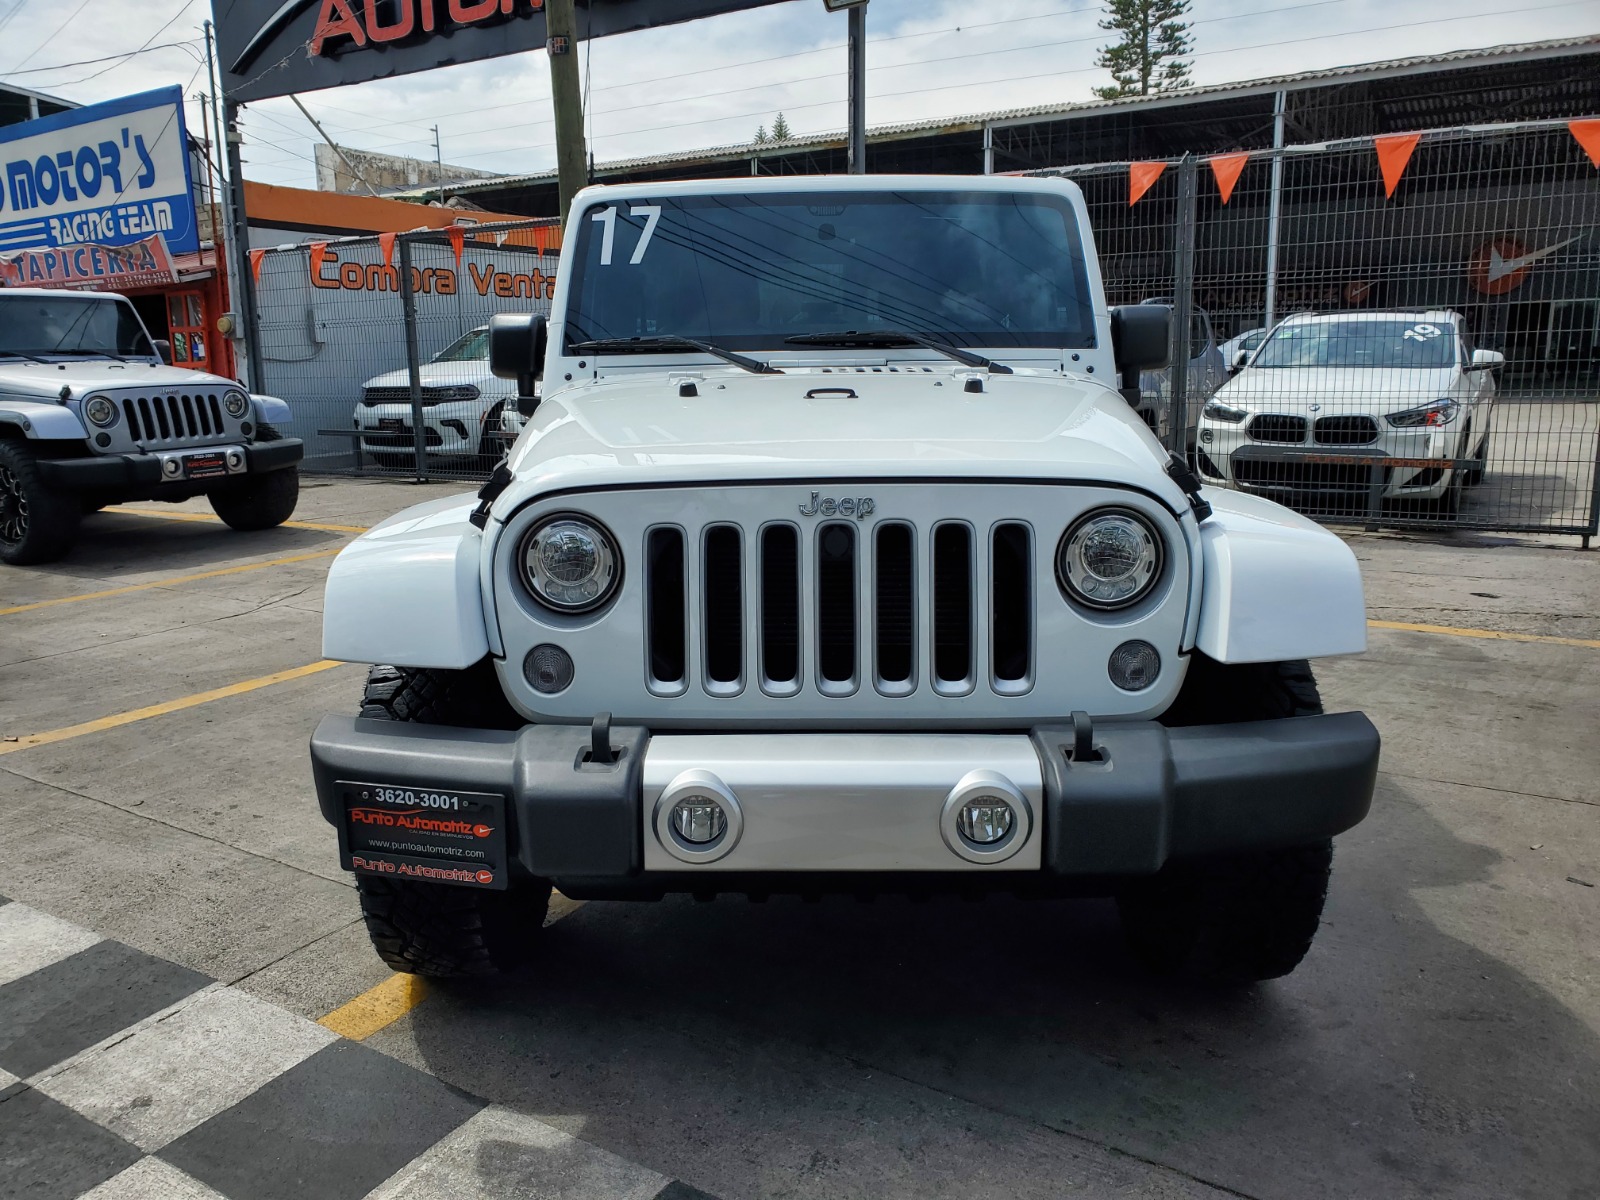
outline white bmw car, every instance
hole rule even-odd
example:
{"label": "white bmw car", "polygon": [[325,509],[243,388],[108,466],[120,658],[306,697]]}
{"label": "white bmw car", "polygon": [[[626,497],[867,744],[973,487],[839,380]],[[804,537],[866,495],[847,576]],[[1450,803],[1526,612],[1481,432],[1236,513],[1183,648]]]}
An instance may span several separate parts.
{"label": "white bmw car", "polygon": [[1374,465],[1380,470],[1381,498],[1430,500],[1453,509],[1463,487],[1481,481],[1491,432],[1490,417],[1496,393],[1494,370],[1505,363],[1499,352],[1473,349],[1462,317],[1451,310],[1299,314],[1283,319],[1240,371],[1204,405],[1198,437],[1197,465],[1206,481],[1279,498],[1368,494]]}

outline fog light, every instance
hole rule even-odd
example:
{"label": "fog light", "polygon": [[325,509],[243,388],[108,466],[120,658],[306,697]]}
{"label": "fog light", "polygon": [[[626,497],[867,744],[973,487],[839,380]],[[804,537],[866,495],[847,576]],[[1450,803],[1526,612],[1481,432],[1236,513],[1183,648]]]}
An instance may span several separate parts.
{"label": "fog light", "polygon": [[228,467],[232,470],[237,470],[243,467],[243,457],[241,453],[234,451],[228,453],[226,459]]}
{"label": "fog light", "polygon": [[671,818],[674,832],[685,841],[696,846],[703,846],[715,841],[725,833],[727,826],[726,816],[720,804],[712,797],[700,794],[693,794],[678,800],[672,809]]}
{"label": "fog light", "polygon": [[980,769],[969,772],[946,797],[940,819],[941,836],[947,847],[956,855],[972,863],[984,864],[1001,862],[1015,854],[1027,841],[1031,833],[1032,813],[1028,800],[1017,786],[998,772]]}
{"label": "fog light", "polygon": [[561,648],[552,644],[541,644],[530,651],[524,659],[524,674],[531,686],[541,694],[552,695],[563,691],[570,686],[575,676],[575,667],[570,655]]}
{"label": "fog light", "polygon": [[164,461],[163,468],[165,474],[171,476],[178,475],[181,470],[181,464],[176,460],[168,459]]}
{"label": "fog light", "polygon": [[957,820],[958,831],[967,840],[979,845],[992,845],[999,842],[1009,834],[1014,824],[1014,815],[1009,805],[1002,798],[991,796],[981,796],[966,802],[961,808]]}
{"label": "fog light", "polygon": [[1127,691],[1140,691],[1150,686],[1160,673],[1160,657],[1155,647],[1146,642],[1136,640],[1123,643],[1113,651],[1108,664],[1108,674],[1115,686]]}
{"label": "fog light", "polygon": [[655,805],[652,822],[657,840],[668,853],[683,863],[711,863],[728,855],[739,842],[743,825],[742,811],[733,792],[714,773],[701,769],[680,772],[663,790]]}

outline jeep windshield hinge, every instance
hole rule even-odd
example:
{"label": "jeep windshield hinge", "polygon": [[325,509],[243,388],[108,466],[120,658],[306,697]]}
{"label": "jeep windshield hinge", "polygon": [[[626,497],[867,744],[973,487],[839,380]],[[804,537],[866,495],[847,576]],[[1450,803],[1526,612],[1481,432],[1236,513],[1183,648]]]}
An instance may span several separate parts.
{"label": "jeep windshield hinge", "polygon": [[1203,522],[1212,515],[1212,507],[1200,495],[1201,481],[1190,466],[1177,453],[1171,453],[1164,472],[1184,491],[1188,497],[1198,522]]}
{"label": "jeep windshield hinge", "polygon": [[495,467],[488,480],[477,494],[480,504],[470,515],[469,520],[472,525],[481,530],[485,528],[493,502],[502,494],[513,480],[513,475],[508,464],[508,458],[503,458],[499,464]]}

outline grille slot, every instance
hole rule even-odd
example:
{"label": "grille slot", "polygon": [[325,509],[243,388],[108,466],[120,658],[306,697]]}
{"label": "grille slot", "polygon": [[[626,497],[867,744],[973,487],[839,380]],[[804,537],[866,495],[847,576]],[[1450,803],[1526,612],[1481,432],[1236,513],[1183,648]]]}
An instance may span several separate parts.
{"label": "grille slot", "polygon": [[1032,634],[1032,556],[1030,532],[1027,526],[1017,523],[1005,523],[995,527],[992,535],[991,558],[991,607],[992,667],[996,691],[1015,692],[1031,675]]}
{"label": "grille slot", "polygon": [[702,607],[708,688],[712,684],[736,688],[742,677],[743,649],[743,582],[741,532],[736,526],[716,525],[706,529],[703,556],[703,585]]}
{"label": "grille slot", "polygon": [[937,526],[933,536],[932,585],[934,647],[934,674],[936,686],[944,685],[943,690],[959,690],[970,682],[972,674],[973,613],[972,592],[972,536],[969,528],[961,524],[950,523]]}
{"label": "grille slot", "polygon": [[820,684],[825,690],[837,693],[854,685],[857,658],[856,581],[857,538],[854,525],[831,523],[820,526],[817,536],[817,635]]}
{"label": "grille slot", "polygon": [[680,692],[687,684],[686,616],[684,534],[676,528],[656,528],[648,534],[646,558],[648,663],[653,686]]}
{"label": "grille slot", "polygon": [[1280,443],[1303,443],[1306,438],[1308,424],[1306,418],[1279,414],[1261,414],[1254,417],[1249,424],[1248,433],[1253,440]]}
{"label": "grille slot", "polygon": [[914,532],[909,525],[887,522],[877,528],[875,558],[875,624],[877,679],[880,689],[887,693],[902,694],[914,686],[915,595],[914,568],[915,563]]}
{"label": "grille slot", "polygon": [[774,525],[766,528],[761,534],[761,663],[766,682],[786,691],[797,690],[800,680],[800,625],[801,621],[800,550],[798,531],[790,525]]}
{"label": "grille slot", "polygon": [[1314,442],[1327,445],[1359,445],[1368,444],[1377,440],[1379,431],[1376,421],[1368,416],[1321,417],[1313,425]]}

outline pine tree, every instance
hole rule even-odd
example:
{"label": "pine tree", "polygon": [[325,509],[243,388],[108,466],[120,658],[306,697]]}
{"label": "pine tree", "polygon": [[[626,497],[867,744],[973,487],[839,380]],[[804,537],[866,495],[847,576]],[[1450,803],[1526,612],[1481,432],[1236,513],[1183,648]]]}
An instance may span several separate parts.
{"label": "pine tree", "polygon": [[1190,66],[1184,57],[1192,52],[1189,24],[1180,20],[1190,12],[1190,0],[1108,0],[1108,18],[1099,22],[1101,28],[1119,34],[1122,40],[1101,50],[1097,65],[1110,71],[1116,86],[1093,89],[1097,97],[1110,100],[1182,87],[1189,82]]}
{"label": "pine tree", "polygon": [[784,115],[780,111],[774,122],[771,136],[774,141],[786,141],[794,135]]}
{"label": "pine tree", "polygon": [[764,125],[758,127],[754,139],[754,144],[765,144],[772,140]]}

